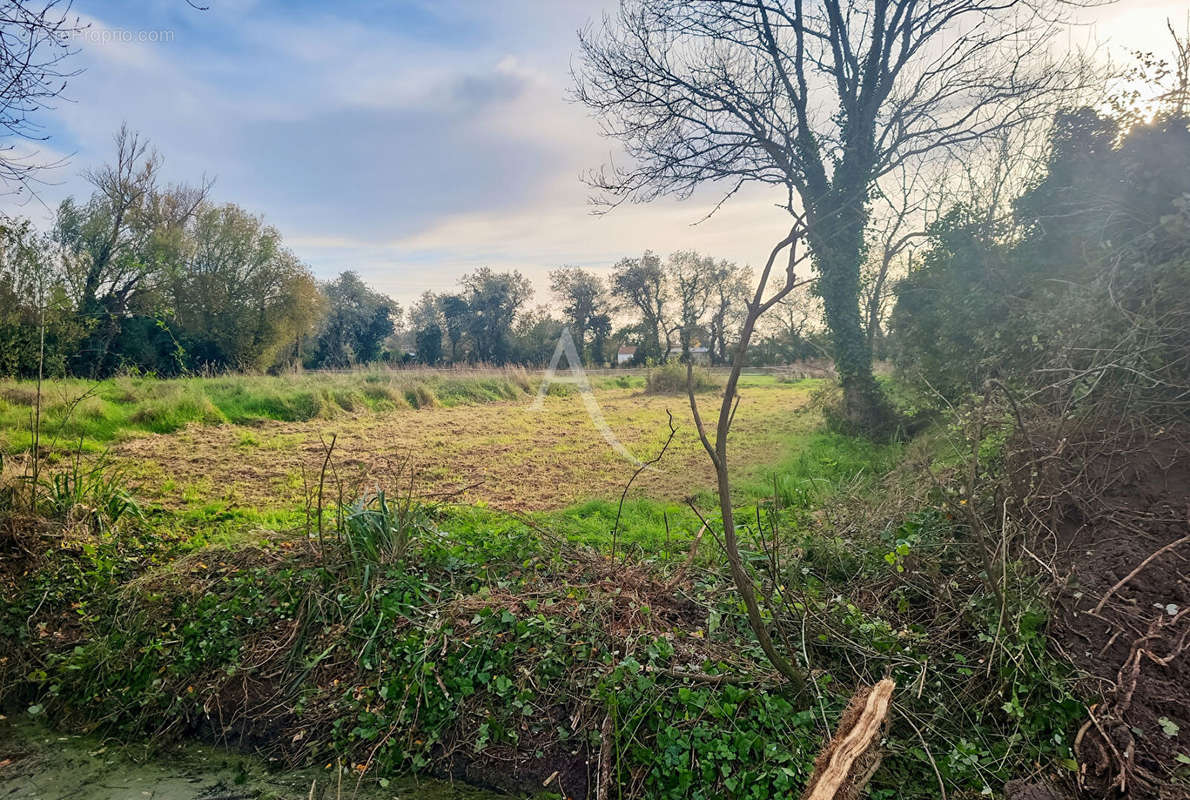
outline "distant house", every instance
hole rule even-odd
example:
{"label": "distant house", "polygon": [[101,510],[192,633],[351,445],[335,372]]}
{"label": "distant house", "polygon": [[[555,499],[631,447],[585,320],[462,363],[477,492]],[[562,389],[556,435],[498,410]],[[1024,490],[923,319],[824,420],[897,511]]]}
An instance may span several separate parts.
{"label": "distant house", "polygon": [[616,359],[616,365],[623,365],[632,362],[635,357],[637,347],[632,345],[621,345],[617,352]]}
{"label": "distant house", "polygon": [[[710,353],[708,348],[704,346],[692,346],[690,349],[690,356],[693,363],[700,366],[709,366],[711,362]],[[673,346],[668,353],[668,359],[675,362],[680,360],[682,356],[682,350],[680,346]]]}

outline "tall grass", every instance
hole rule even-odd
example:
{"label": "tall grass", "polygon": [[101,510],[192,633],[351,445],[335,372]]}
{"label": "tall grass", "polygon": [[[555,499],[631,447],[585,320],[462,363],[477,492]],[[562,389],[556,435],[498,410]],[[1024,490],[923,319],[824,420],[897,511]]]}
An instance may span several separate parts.
{"label": "tall grass", "polygon": [[[42,448],[79,446],[92,451],[128,432],[172,433],[190,424],[254,424],[267,420],[296,422],[345,415],[512,400],[531,392],[535,387],[527,372],[520,368],[463,373],[425,370],[377,370],[332,374],[314,373],[279,376],[233,376],[160,380],[143,377],[118,377],[96,382],[71,379],[46,382],[42,402]],[[0,452],[24,452],[31,447],[31,421],[37,394],[32,382],[0,381]]]}

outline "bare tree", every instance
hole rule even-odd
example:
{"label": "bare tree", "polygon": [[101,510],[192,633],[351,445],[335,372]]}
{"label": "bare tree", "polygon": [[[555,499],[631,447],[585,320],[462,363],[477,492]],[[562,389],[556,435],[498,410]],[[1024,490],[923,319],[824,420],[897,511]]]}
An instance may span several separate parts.
{"label": "bare tree", "polygon": [[752,273],[750,267],[741,267],[721,259],[713,274],[711,308],[708,321],[709,347],[712,363],[723,364],[728,363],[730,358],[728,342],[742,322],[752,284]]}
{"label": "bare tree", "polygon": [[689,361],[693,342],[702,334],[705,315],[711,304],[714,287],[716,264],[713,258],[702,256],[693,251],[676,251],[667,258],[666,272],[677,307],[676,317],[671,332],[677,334],[682,360]]}
{"label": "bare tree", "polygon": [[[739,549],[732,499],[728,454],[728,440],[738,397],[736,390],[741,372],[746,362],[749,344],[759,319],[770,309],[807,281],[798,281],[796,269],[807,257],[797,249],[805,237],[804,224],[798,223],[772,250],[761,272],[754,295],[748,303],[739,338],[733,354],[732,367],[726,382],[712,439],[704,425],[694,389],[692,361],[687,360],[687,394],[698,435],[715,469],[718,500],[723,530],[723,542],[731,575],[744,603],[749,623],[763,651],[777,670],[796,687],[804,686],[806,678],[804,671],[795,666],[776,648],[760,608],[752,576],[744,565]],[[788,253],[783,284],[769,294],[769,281],[778,256],[788,248]]]}
{"label": "bare tree", "polygon": [[844,392],[845,416],[861,427],[879,427],[888,415],[874,376],[858,298],[871,191],[882,175],[928,155],[955,153],[997,131],[1052,112],[1055,95],[1069,89],[1070,65],[1052,63],[1048,44],[1062,24],[1061,0],[623,0],[618,14],[579,34],[583,61],[576,77],[576,95],[602,122],[604,133],[622,141],[633,163],[624,169],[604,169],[589,177],[606,202],[648,201],[663,195],[689,196],[704,183],[725,183],[724,203],[748,182],[781,187],[787,211],[804,221]]}
{"label": "bare tree", "polygon": [[[71,45],[73,37],[85,27],[71,13],[71,2],[60,0],[32,3],[8,0],[0,3],[0,126],[4,131],[3,138],[42,141],[48,138],[36,118],[38,113],[49,106],[62,92],[68,80],[79,72],[69,66],[68,61],[75,51]],[[0,145],[0,180],[17,193],[24,191],[42,165],[32,154],[20,154],[15,144]]]}
{"label": "bare tree", "polygon": [[923,188],[923,183],[932,185],[941,178],[924,163],[901,166],[877,185],[874,196],[883,207],[873,215],[865,261],[860,275],[860,306],[864,314],[865,329],[869,349],[874,351],[874,346],[881,336],[881,329],[891,291],[893,268],[907,253],[911,258],[911,249],[914,243],[928,235],[927,227],[936,214],[931,214],[933,193]]}

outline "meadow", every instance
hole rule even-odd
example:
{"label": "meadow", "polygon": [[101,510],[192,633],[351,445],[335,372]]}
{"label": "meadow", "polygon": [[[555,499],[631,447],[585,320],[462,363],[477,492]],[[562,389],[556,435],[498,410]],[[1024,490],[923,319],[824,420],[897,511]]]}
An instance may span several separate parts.
{"label": "meadow", "polygon": [[[542,511],[617,497],[636,467],[605,442],[570,385],[554,383],[539,409],[533,406],[538,382],[522,369],[463,375],[446,371],[383,371],[295,376],[238,376],[168,380],[123,377],[98,382],[52,381],[43,386],[41,452],[51,461],[68,460],[81,451],[88,460],[114,463],[141,500],[175,510],[204,508],[282,510],[309,503],[311,488],[334,442],[335,481],[353,496],[370,487],[411,480],[416,496],[485,505],[508,511]],[[863,458],[848,457],[846,443],[822,430],[823,419],[813,400],[823,381],[745,377],[735,432],[742,480],[756,492],[810,493],[864,469]],[[677,430],[663,460],[644,472],[634,484],[633,496],[676,504],[714,485],[710,464],[697,437],[685,395],[646,393],[643,375],[627,375],[593,380],[600,410],[615,437],[641,461],[654,457],[668,438],[670,414]],[[0,447],[14,465],[28,460],[36,395],[33,383],[0,382]]]}

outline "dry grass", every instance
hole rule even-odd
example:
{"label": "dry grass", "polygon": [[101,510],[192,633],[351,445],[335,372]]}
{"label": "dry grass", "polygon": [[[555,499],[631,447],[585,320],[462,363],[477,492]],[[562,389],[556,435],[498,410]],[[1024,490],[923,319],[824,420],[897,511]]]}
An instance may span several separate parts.
{"label": "dry grass", "polygon": [[[528,400],[421,409],[417,412],[288,423],[268,421],[253,427],[192,425],[174,434],[145,436],[120,444],[112,454],[130,466],[135,486],[141,496],[171,507],[219,502],[262,509],[300,506],[324,459],[324,442],[336,435],[335,460],[338,481],[348,488],[387,484],[410,464],[415,467],[418,495],[455,494],[463,502],[481,502],[500,509],[527,511],[562,507],[580,500],[611,496],[619,491],[635,469],[602,439],[577,396],[547,396],[543,410],[533,411]],[[606,420],[619,439],[642,460],[654,456],[667,435],[666,410],[672,412],[680,429],[664,460],[639,478],[632,491],[658,499],[682,499],[713,485],[713,474],[697,438],[685,398],[648,396],[634,389],[598,389],[597,396]],[[744,473],[781,462],[801,434],[815,429],[821,418],[809,409],[810,386],[768,385],[744,388],[733,434],[734,451]]]}

